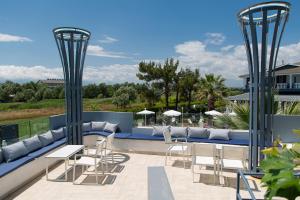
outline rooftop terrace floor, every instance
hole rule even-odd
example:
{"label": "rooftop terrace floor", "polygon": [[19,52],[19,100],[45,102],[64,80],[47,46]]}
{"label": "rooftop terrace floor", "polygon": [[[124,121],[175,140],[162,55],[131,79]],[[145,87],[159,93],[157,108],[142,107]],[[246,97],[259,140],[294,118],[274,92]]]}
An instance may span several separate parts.
{"label": "rooftop terrace floor", "polygon": [[[26,200],[46,200],[50,199],[61,200],[86,200],[100,199],[121,200],[130,200],[157,199],[158,191],[163,191],[165,196],[171,197],[168,199],[178,199],[182,200],[189,199],[235,199],[235,195],[236,173],[230,172],[224,172],[225,179],[224,180],[225,186],[217,185],[213,185],[213,175],[212,170],[201,170],[201,177],[199,182],[193,183],[189,162],[184,169],[183,164],[180,158],[174,158],[168,162],[167,166],[164,165],[164,156],[143,154],[127,153],[115,153],[115,158],[117,164],[108,166],[112,173],[102,176],[99,180],[103,183],[98,185],[86,185],[86,184],[95,182],[95,177],[82,175],[77,178],[77,183],[85,183],[85,185],[73,185],[72,180],[72,169],[68,174],[68,182],[57,182],[47,181],[45,175],[39,177],[9,197],[9,199]],[[63,179],[64,167],[63,163],[53,168],[49,175],[50,179],[58,177]],[[259,180],[251,179],[250,183],[251,187],[255,188],[255,195],[259,198],[263,198],[263,192],[261,190]],[[82,172],[78,168],[76,177]],[[247,197],[246,192],[242,191],[243,197]],[[195,176],[198,181],[200,176]]]}

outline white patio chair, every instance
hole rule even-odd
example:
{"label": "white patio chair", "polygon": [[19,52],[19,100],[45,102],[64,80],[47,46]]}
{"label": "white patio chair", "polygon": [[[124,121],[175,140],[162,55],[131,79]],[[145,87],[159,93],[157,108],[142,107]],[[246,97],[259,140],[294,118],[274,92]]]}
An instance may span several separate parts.
{"label": "white patio chair", "polygon": [[248,147],[244,146],[236,145],[222,145],[222,148],[220,158],[221,175],[223,173],[223,169],[247,169],[247,163],[248,151]]}
{"label": "white patio chair", "polygon": [[[115,135],[115,133],[111,133],[111,134],[106,137],[107,138],[102,137],[97,139],[102,139],[100,141],[104,139],[106,140],[105,147],[104,145],[103,152],[103,158],[106,168],[107,171],[108,167],[107,157],[111,156],[112,162],[114,164],[113,147],[113,143]],[[91,155],[93,156],[97,154],[97,149],[93,149],[87,149],[87,155]]]}
{"label": "white patio chair", "polygon": [[[188,151],[187,141],[185,137],[184,140],[186,141],[182,142],[177,142],[179,141],[177,140],[181,138],[175,139],[177,138],[173,139],[172,139],[170,131],[167,130],[163,132],[164,140],[166,145],[167,143],[168,147],[165,154],[165,165],[167,165],[168,156],[171,157],[173,152],[174,153],[177,154],[182,155],[183,159],[184,169],[187,157],[187,149]],[[181,139],[183,139],[182,137]]]}
{"label": "white patio chair", "polygon": [[214,173],[214,182],[215,184],[216,176],[216,171],[218,168],[218,162],[217,157],[216,148],[215,144],[203,143],[194,143],[193,142],[191,151],[192,153],[192,162],[191,169],[192,173],[193,181],[194,182],[195,169],[194,169],[197,164],[201,169],[204,165],[205,167],[208,166],[213,167]]}
{"label": "white patio chair", "polygon": [[75,184],[75,178],[76,170],[76,166],[82,166],[82,175],[84,172],[85,168],[93,167],[95,172],[96,182],[97,185],[98,183],[98,167],[101,162],[102,175],[103,174],[104,174],[103,168],[103,164],[104,154],[105,150],[106,140],[102,140],[97,142],[97,147],[95,155],[77,154],[75,156],[73,167],[73,184]]}

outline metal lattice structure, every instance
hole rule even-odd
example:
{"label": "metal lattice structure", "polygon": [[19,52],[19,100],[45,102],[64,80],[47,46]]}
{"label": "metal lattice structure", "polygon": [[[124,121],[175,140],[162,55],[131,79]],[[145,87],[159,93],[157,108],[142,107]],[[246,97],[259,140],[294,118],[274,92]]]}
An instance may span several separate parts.
{"label": "metal lattice structure", "polygon": [[89,39],[91,35],[89,31],[83,29],[67,27],[60,27],[53,30],[54,37],[58,48],[63,68],[64,74],[65,86],[66,118],[67,140],[67,144],[82,144],[82,133],[81,129],[82,123],[82,113],[83,109],[82,104],[82,79],[85,57]]}
{"label": "metal lattice structure", "polygon": [[273,1],[253,5],[251,7],[241,10],[237,15],[244,38],[245,45],[248,62],[250,79],[250,95],[249,99],[250,107],[249,134],[250,133],[249,169],[252,171],[257,171],[259,160],[263,158],[263,156],[259,151],[272,144],[272,125],[273,103],[273,89],[274,77],[273,70],[276,65],[277,58],[281,40],[289,15],[290,7],[290,3],[279,1]]}

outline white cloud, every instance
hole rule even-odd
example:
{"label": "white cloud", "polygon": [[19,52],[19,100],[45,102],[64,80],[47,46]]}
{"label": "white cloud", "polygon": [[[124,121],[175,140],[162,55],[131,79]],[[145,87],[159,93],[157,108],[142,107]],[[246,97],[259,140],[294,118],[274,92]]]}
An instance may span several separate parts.
{"label": "white cloud", "polygon": [[[120,83],[128,81],[129,82],[137,82],[138,80],[136,76],[138,69],[138,65],[114,64],[113,65],[97,66],[85,66],[83,74],[83,79],[85,83],[97,83],[101,82],[110,83]],[[0,65],[0,80],[4,81],[6,80],[10,80],[18,82],[35,81],[41,80],[49,78],[63,78],[63,72],[62,67],[51,68],[44,66],[27,66],[5,65]]]}
{"label": "white cloud", "polygon": [[0,42],[31,42],[32,40],[26,37],[19,36],[7,34],[0,33]]}
{"label": "white cloud", "polygon": [[118,41],[118,39],[105,35],[104,38],[105,39],[97,40],[101,43],[113,43]]}
{"label": "white cloud", "polygon": [[116,58],[128,58],[123,54],[125,53],[119,52],[115,52],[107,51],[102,47],[98,45],[89,45],[87,51],[87,55],[103,57]]}
{"label": "white cloud", "polygon": [[[175,51],[179,54],[177,58],[180,60],[181,66],[188,66],[194,68],[199,68],[202,74],[209,73],[213,73],[221,75],[228,80],[227,85],[236,85],[238,80],[242,81],[238,76],[243,74],[248,73],[248,66],[246,54],[244,45],[230,45],[222,47],[218,50],[212,51],[208,50],[206,44],[200,41],[189,41],[182,43],[175,46]],[[277,61],[278,64],[281,64],[281,60],[284,60],[285,63],[292,63],[300,61],[300,42],[292,44],[285,45],[280,48]]]}
{"label": "white cloud", "polygon": [[138,77],[137,79],[136,74],[138,71],[138,65],[122,64],[112,64],[114,65],[96,66],[89,66],[84,69],[84,74],[83,74],[85,82],[98,82],[113,83],[134,82],[138,82]]}
{"label": "white cloud", "polygon": [[228,51],[235,47],[234,45],[228,45],[223,47],[222,46],[221,51]]}
{"label": "white cloud", "polygon": [[178,59],[180,60],[181,66],[188,66],[194,68],[200,68],[200,72],[203,74],[208,73],[212,73],[219,74],[223,76],[228,79],[238,79],[238,75],[245,73],[247,70],[247,61],[245,58],[244,47],[240,45],[233,47],[229,52],[221,51],[211,51],[207,50],[206,46],[203,42],[199,41],[189,41],[175,46],[175,51],[179,54]]}
{"label": "white cloud", "polygon": [[207,38],[205,41],[207,44],[219,45],[223,44],[223,43],[225,40],[226,39],[225,35],[224,35],[221,33],[207,33],[205,34]]}

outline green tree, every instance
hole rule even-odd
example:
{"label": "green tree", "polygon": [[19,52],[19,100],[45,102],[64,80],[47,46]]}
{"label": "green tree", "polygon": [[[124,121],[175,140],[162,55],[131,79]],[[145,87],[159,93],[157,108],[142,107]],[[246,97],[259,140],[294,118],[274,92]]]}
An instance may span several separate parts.
{"label": "green tree", "polygon": [[174,82],[173,87],[174,85],[175,95],[175,106],[176,110],[178,109],[179,97],[179,95],[181,87],[181,81],[183,73],[183,70],[178,71],[180,72],[175,73],[175,75],[173,79]]}
{"label": "green tree", "polygon": [[133,87],[123,86],[116,91],[113,97],[112,103],[118,106],[118,107],[125,108],[127,106],[136,99],[136,91]]}
{"label": "green tree", "polygon": [[149,84],[154,82],[155,84],[160,86],[163,88],[165,97],[165,107],[169,109],[169,98],[171,94],[171,90],[174,78],[176,74],[177,69],[179,65],[179,60],[175,61],[175,60],[171,58],[172,59],[167,59],[163,65],[159,63],[151,62],[153,61],[147,62],[149,63],[143,62],[139,63],[139,73],[137,73],[137,77],[141,80],[145,81]]}
{"label": "green tree", "polygon": [[198,95],[197,95],[199,99],[204,100],[202,99],[207,99],[208,103],[208,110],[214,110],[215,108],[215,103],[217,99],[222,99],[226,94],[226,88],[224,83],[225,79],[220,76],[221,75],[216,76],[213,74],[206,74],[204,78],[203,76],[200,80],[200,86],[198,91]]}
{"label": "green tree", "polygon": [[53,90],[54,89],[46,88],[43,94],[43,99],[54,99],[55,98],[55,94]]}
{"label": "green tree", "polygon": [[27,102],[33,98],[35,94],[34,90],[30,89],[25,89],[22,91],[20,91],[15,94],[17,95],[15,95],[13,100],[16,102]]}
{"label": "green tree", "polygon": [[187,68],[187,69],[181,71],[181,78],[180,83],[181,89],[185,95],[188,102],[188,108],[191,109],[191,104],[192,100],[193,92],[196,91],[198,84],[200,80],[200,74],[198,69],[195,69],[195,71],[190,70],[192,69]]}
{"label": "green tree", "polygon": [[141,98],[145,100],[150,107],[154,105],[157,101],[159,101],[161,95],[161,91],[155,87],[147,85],[148,84],[143,84],[140,89]]}
{"label": "green tree", "polygon": [[104,83],[100,83],[98,86],[99,93],[98,95],[98,99],[99,97],[103,98],[107,98],[112,96],[109,96],[108,86]]}
{"label": "green tree", "polygon": [[60,91],[59,98],[60,99],[64,99],[65,97],[65,92],[64,88]]}
{"label": "green tree", "polygon": [[97,85],[95,84],[90,84],[83,87],[83,94],[84,92],[83,97],[86,98],[96,98],[99,94],[99,90]]}
{"label": "green tree", "polygon": [[22,91],[22,89],[20,85],[21,84],[15,83],[14,83],[11,81],[6,81],[5,83],[1,84],[0,89],[0,100],[7,101],[7,102],[12,100],[12,98],[18,93],[16,92]]}

